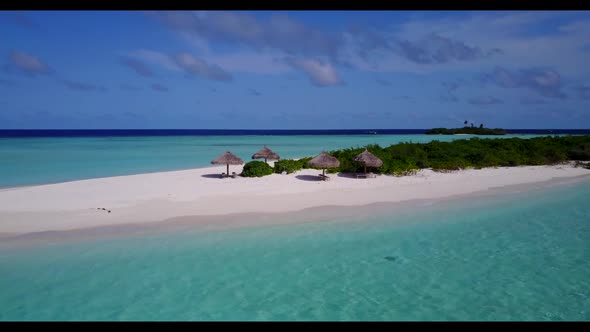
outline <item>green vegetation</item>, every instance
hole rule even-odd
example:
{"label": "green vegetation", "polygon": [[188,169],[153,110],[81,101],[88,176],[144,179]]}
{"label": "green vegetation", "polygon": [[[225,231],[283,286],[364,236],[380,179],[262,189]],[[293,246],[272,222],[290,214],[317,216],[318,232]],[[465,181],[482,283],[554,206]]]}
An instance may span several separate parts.
{"label": "green vegetation", "polygon": [[[382,167],[367,170],[377,173],[399,176],[415,174],[419,169],[430,168],[435,171],[444,172],[472,168],[521,166],[530,165],[548,165],[566,162],[571,160],[576,161],[576,167],[590,168],[590,135],[584,136],[550,136],[525,139],[516,138],[500,139],[490,139],[474,138],[449,142],[441,142],[436,140],[428,143],[402,143],[383,148],[378,145],[370,145],[366,147],[369,151],[382,160]],[[249,177],[260,177],[285,171],[290,174],[305,168],[311,168],[305,164],[313,158],[307,157],[298,160],[284,159],[275,162],[274,169],[266,163],[261,161],[250,161],[244,167],[242,176]],[[365,147],[356,147],[328,152],[340,161],[340,167],[326,170],[330,173],[344,172],[349,173],[363,172],[364,166],[360,163],[353,161],[354,157],[363,151]]]}
{"label": "green vegetation", "polygon": [[505,129],[495,128],[497,129],[484,128],[482,124],[480,127],[468,127],[451,129],[443,128],[434,128],[426,132],[426,134],[431,135],[447,135],[460,134],[483,135],[505,135],[506,133]]}
{"label": "green vegetation", "polygon": [[589,158],[590,154],[590,144],[583,144],[583,145],[573,148],[570,154],[571,159],[574,160],[590,160]]}
{"label": "green vegetation", "polygon": [[289,159],[283,159],[275,162],[274,167],[274,172],[279,174],[285,171],[289,174],[293,173],[302,169],[303,168],[307,168],[306,165],[307,162],[313,158],[308,157],[306,158],[302,158],[297,160]]}
{"label": "green vegetation", "polygon": [[[433,141],[428,143],[402,143],[383,148],[377,145],[366,146],[368,150],[383,161],[383,167],[371,170],[378,173],[401,176],[413,173],[422,168],[431,168],[436,171],[450,171],[471,168],[496,167],[534,165],[547,165],[560,163],[572,160],[586,161],[590,160],[590,135],[584,136],[550,136],[525,139],[516,138],[502,139],[490,139],[472,138],[468,140],[457,140],[450,142]],[[362,152],[364,148],[359,147],[333,151],[329,154],[339,159],[340,167],[328,170],[329,173],[344,172],[363,172],[363,164],[352,161],[353,157]]]}
{"label": "green vegetation", "polygon": [[243,170],[241,175],[245,177],[261,177],[267,175],[273,174],[273,168],[265,162],[259,161],[250,161],[244,165]]}
{"label": "green vegetation", "polygon": [[243,171],[241,175],[245,177],[260,177],[272,174],[273,173],[281,173],[285,170],[289,174],[293,173],[300,170],[304,168],[311,168],[305,165],[313,157],[307,157],[296,160],[292,159],[282,159],[274,163],[274,168],[264,162],[260,161],[251,161],[244,165]]}

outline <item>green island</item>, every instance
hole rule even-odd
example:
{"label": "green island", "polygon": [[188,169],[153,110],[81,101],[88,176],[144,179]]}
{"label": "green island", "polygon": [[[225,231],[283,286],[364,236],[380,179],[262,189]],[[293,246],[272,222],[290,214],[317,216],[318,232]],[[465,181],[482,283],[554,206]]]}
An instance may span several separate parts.
{"label": "green island", "polygon": [[489,135],[506,135],[506,130],[499,128],[485,128],[484,124],[480,124],[479,127],[474,126],[473,122],[469,127],[468,124],[469,123],[466,119],[463,123],[465,127],[449,129],[445,128],[435,128],[431,129],[426,132],[427,135]]}
{"label": "green island", "polygon": [[[330,151],[328,154],[337,158],[340,162],[340,167],[328,169],[327,173],[354,173],[363,171],[363,166],[352,159],[366,148],[373,154],[383,161],[383,166],[370,170],[375,173],[399,176],[415,174],[418,170],[427,168],[441,172],[473,168],[526,166],[543,165],[553,165],[576,160],[576,166],[590,168],[590,138],[590,134],[582,136],[546,136],[527,139],[515,138],[487,139],[478,138],[464,139],[447,142],[433,141],[426,143],[401,143],[385,147],[374,145]],[[287,172],[292,173],[304,168],[313,168],[305,165],[311,158],[307,157],[298,160],[284,159],[276,162],[273,171],[277,173]],[[270,169],[256,162],[257,166],[265,169],[264,171],[256,172],[256,176],[271,174]]]}
{"label": "green island", "polygon": [[472,135],[506,135],[506,130],[500,128],[496,128],[492,129],[493,128],[467,127],[463,128],[456,128],[452,129],[442,128],[434,128],[427,131],[426,134],[431,135],[455,135],[459,134]]}

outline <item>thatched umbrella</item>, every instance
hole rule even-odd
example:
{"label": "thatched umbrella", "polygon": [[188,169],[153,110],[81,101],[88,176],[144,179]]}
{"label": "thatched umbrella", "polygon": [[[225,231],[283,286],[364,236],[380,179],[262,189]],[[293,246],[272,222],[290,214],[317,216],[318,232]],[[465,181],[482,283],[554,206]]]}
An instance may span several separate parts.
{"label": "thatched umbrella", "polygon": [[267,159],[274,160],[280,160],[280,159],[279,155],[275,153],[271,150],[265,145],[264,148],[252,155],[252,159],[264,159],[265,163],[267,162]]}
{"label": "thatched umbrella", "polygon": [[315,167],[322,168],[323,172],[324,177],[325,175],[325,169],[328,168],[332,168],[339,167],[340,163],[338,159],[334,157],[329,155],[324,151],[322,151],[322,153],[309,161],[307,164],[313,167]]}
{"label": "thatched umbrella", "polygon": [[383,164],[382,160],[381,160],[366,149],[363,152],[353,158],[353,160],[359,162],[363,163],[364,167],[364,173],[367,173],[367,166],[377,168],[382,166]]}
{"label": "thatched umbrella", "polygon": [[226,164],[227,166],[227,175],[229,175],[229,165],[240,165],[244,164],[243,160],[229,152],[230,151],[226,151],[226,152],[217,158],[212,161],[211,160],[211,164],[222,164],[220,165]]}

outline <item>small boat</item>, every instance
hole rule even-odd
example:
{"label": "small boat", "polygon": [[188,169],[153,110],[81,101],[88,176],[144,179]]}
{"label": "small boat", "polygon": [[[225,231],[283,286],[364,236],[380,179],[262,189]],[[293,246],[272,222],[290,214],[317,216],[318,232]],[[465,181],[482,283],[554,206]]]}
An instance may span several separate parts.
{"label": "small boat", "polygon": [[369,131],[368,134],[372,134],[375,135],[378,133],[375,131]]}

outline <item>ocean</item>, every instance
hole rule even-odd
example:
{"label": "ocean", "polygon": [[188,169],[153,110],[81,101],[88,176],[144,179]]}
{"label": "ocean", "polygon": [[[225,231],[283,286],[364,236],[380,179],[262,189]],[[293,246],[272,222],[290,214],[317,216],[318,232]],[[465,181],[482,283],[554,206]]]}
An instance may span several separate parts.
{"label": "ocean", "polygon": [[244,216],[254,221],[243,227],[214,229],[195,226],[182,230],[132,234],[73,242],[61,241],[0,249],[0,320],[64,320],[233,321],[237,320],[276,321],[447,321],[547,321],[551,320],[588,321],[590,317],[590,183],[587,178],[549,184],[508,187],[483,194],[442,200],[351,208],[349,217],[339,209],[312,221],[306,213],[277,214],[275,225],[256,226],[256,216]]}
{"label": "ocean", "polygon": [[[118,233],[112,236],[88,236],[48,240],[53,233],[29,235],[15,242],[0,240],[0,321],[82,320],[217,321],[253,320],[260,321],[419,321],[590,320],[590,181],[587,177],[540,184],[497,189],[481,194],[439,200],[340,208],[324,207],[321,213],[312,211],[267,215],[244,215],[239,226],[206,227],[196,224],[175,228],[164,224],[161,229]],[[108,176],[186,169],[208,166],[210,161],[228,149],[246,161],[265,144],[285,158],[312,156],[327,150],[377,144],[384,146],[401,142],[447,141],[469,137],[424,135],[423,131],[377,131],[377,135],[362,131],[96,131],[0,131],[0,187],[42,184]],[[578,131],[523,131],[500,137],[529,137],[587,133]]]}
{"label": "ocean", "polygon": [[[318,155],[321,151],[377,144],[384,146],[404,142],[428,142],[432,140],[447,141],[470,138],[466,136],[426,135],[422,129],[410,130],[376,130],[376,134],[369,134],[372,130],[101,130],[0,130],[0,188],[54,183],[93,178],[179,170],[211,166],[210,162],[228,149],[246,162],[266,144],[283,158],[296,158]],[[521,137],[526,138],[541,136],[590,133],[582,130],[548,130],[511,130],[509,135],[488,137],[495,138]]]}

